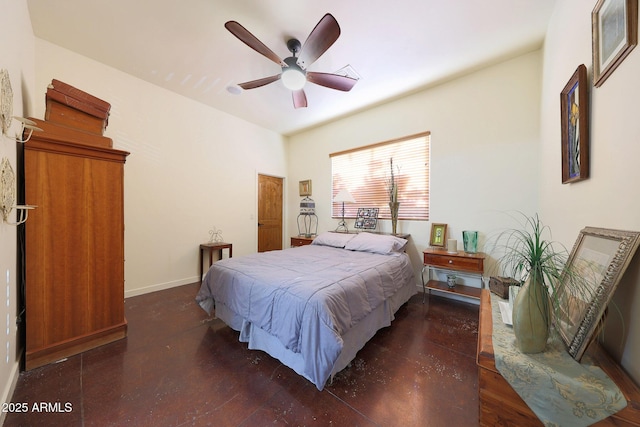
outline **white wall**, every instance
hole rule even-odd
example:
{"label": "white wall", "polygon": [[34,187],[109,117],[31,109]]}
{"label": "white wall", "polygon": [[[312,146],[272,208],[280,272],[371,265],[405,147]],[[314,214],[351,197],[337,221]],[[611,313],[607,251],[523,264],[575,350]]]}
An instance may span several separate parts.
{"label": "white wall", "polygon": [[[540,211],[542,216],[554,231],[554,237],[570,248],[583,227],[590,226],[640,231],[640,200],[637,189],[640,178],[640,168],[638,162],[640,158],[640,126],[637,103],[640,98],[640,48],[636,47],[600,88],[591,87],[591,104],[590,179],[572,184],[561,184],[560,117],[559,94],[579,64],[586,64],[591,80],[591,12],[595,3],[581,0],[558,1],[548,29],[544,52],[541,128]],[[622,365],[640,384],[640,278],[640,255],[636,255],[613,298],[623,313],[625,330],[623,334],[617,310],[610,310],[605,338],[608,349],[622,361]]]}
{"label": "white wall", "polygon": [[[448,234],[462,245],[462,230],[480,230],[482,240],[505,226],[506,211],[515,210],[533,214],[537,209],[538,151],[539,135],[541,52],[536,51],[344,119],[291,137],[289,145],[289,179],[292,184],[310,178],[319,222],[319,232],[336,229],[337,220],[330,218],[331,184],[330,153],[431,130],[430,221],[399,221],[398,231],[411,234],[409,252],[417,273],[422,267],[422,251],[428,246],[431,222],[448,224]],[[297,234],[296,218],[300,199],[296,184],[288,187],[289,235]],[[382,221],[382,231],[390,231],[390,221]]]}
{"label": "white wall", "polygon": [[[17,116],[26,116],[33,113],[34,57],[34,41],[26,0],[0,0],[0,38],[3,42],[0,57],[0,69],[8,69],[13,95],[13,114]],[[19,359],[16,336],[17,299],[18,290],[17,275],[16,227],[0,222],[0,283],[3,289],[0,307],[0,322],[1,327],[0,352],[0,402],[8,402],[18,377]],[[20,128],[15,121],[7,136],[0,134],[0,159],[7,157],[16,173],[16,144],[12,138],[19,132]],[[16,220],[14,211],[10,218],[11,223]],[[0,424],[2,424],[5,414],[0,413]]]}
{"label": "white wall", "polygon": [[113,138],[114,148],[131,152],[125,166],[125,295],[129,296],[198,281],[198,245],[209,240],[209,231],[214,227],[222,231],[225,240],[233,244],[234,256],[255,252],[257,247],[257,173],[286,176],[286,147],[282,136],[150,84],[40,39],[36,39],[36,118],[44,118],[46,88],[54,77],[111,103],[111,114],[105,136]]}

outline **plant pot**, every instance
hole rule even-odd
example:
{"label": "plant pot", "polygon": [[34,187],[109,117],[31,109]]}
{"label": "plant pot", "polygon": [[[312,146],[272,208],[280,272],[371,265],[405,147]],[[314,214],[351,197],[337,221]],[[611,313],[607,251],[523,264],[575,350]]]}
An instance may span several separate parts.
{"label": "plant pot", "polygon": [[541,280],[541,275],[531,274],[529,278],[519,291],[514,301],[512,317],[513,317],[513,329],[515,336],[516,345],[522,353],[538,353],[544,351],[549,336],[550,316],[548,295]]}

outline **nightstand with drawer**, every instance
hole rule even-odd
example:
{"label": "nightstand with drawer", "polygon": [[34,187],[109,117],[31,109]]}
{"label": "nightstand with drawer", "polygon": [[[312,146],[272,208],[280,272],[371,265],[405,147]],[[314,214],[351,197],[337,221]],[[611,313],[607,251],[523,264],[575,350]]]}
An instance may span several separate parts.
{"label": "nightstand with drawer", "polygon": [[299,236],[291,237],[290,247],[299,247],[301,246],[310,245],[313,241],[316,236],[314,235],[310,237],[306,237],[303,235],[297,235]]}
{"label": "nightstand with drawer", "polygon": [[[445,250],[429,248],[423,251],[423,267],[421,276],[423,288],[423,301],[426,296],[426,291],[434,290],[451,294],[478,299],[480,298],[482,286],[482,278],[484,271],[484,262],[485,254],[481,253],[468,253],[461,251],[453,253]],[[432,279],[432,272],[440,271],[452,273],[462,273],[473,277],[479,279],[480,287],[458,284],[453,287],[449,287],[446,281],[441,281],[436,277]],[[424,273],[427,269],[427,280],[425,283]]]}

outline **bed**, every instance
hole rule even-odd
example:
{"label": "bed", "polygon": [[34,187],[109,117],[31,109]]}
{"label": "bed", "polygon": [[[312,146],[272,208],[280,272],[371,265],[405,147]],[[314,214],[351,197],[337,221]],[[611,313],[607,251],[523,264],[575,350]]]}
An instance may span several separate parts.
{"label": "bed", "polygon": [[311,245],[220,260],[212,265],[206,274],[196,299],[204,310],[220,319],[239,333],[239,341],[248,343],[249,348],[264,351],[310,381],[321,391],[332,376],[346,367],[356,354],[379,329],[390,325],[395,313],[417,290],[413,269],[408,256],[404,251],[407,241],[394,236],[368,233],[348,234],[330,232],[319,235]]}

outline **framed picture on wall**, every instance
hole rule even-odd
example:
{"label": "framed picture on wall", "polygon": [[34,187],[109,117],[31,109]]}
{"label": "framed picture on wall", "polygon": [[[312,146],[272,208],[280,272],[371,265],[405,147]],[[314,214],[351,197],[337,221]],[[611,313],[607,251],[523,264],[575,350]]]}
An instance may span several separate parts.
{"label": "framed picture on wall", "polygon": [[599,0],[592,13],[592,44],[593,66],[593,85],[599,88],[637,44],[638,22],[638,0]]}
{"label": "framed picture on wall", "polygon": [[580,181],[588,178],[589,172],[589,107],[587,73],[586,66],[582,63],[576,70],[564,88],[561,93],[561,122],[562,136],[561,140],[562,158],[562,184]]}
{"label": "framed picture on wall", "polygon": [[310,196],[312,193],[312,184],[311,180],[306,180],[302,181],[299,181],[299,195],[302,196]]}

